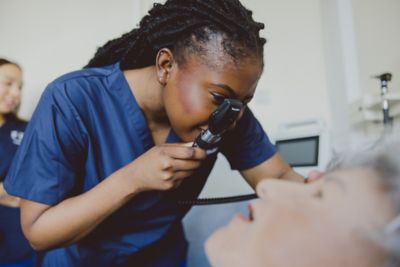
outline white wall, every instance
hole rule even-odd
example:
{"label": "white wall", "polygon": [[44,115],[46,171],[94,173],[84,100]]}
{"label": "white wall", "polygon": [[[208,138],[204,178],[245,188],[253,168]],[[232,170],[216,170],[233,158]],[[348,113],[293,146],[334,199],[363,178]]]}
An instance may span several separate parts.
{"label": "white wall", "polygon": [[[400,93],[399,79],[400,73],[400,51],[398,47],[400,36],[398,32],[400,25],[400,2],[389,0],[378,1],[368,0],[364,1],[354,0],[337,0],[327,1],[321,0],[321,10],[323,19],[326,61],[326,67],[329,97],[332,113],[332,133],[335,138],[333,144],[338,151],[350,146],[357,146],[369,140],[382,136],[383,128],[382,122],[365,121],[355,124],[354,118],[350,117],[350,104],[373,92],[376,93],[375,99],[379,101],[380,85],[378,80],[370,77],[388,71],[393,74],[393,80],[389,85],[390,91]],[[400,132],[400,121],[398,117],[394,124],[394,133]],[[378,108],[376,111],[378,118],[382,118],[381,112]]]}
{"label": "white wall", "polygon": [[19,63],[24,71],[24,90],[20,113],[21,117],[29,119],[45,86],[56,77],[67,72],[78,69],[85,65],[94,54],[97,48],[110,39],[118,36],[134,27],[139,20],[140,8],[140,2],[133,0],[120,0],[115,2],[107,0],[71,0],[67,1],[57,0],[37,0],[33,1],[17,0],[0,0],[0,57],[6,57]]}
{"label": "white wall", "polygon": [[270,133],[282,122],[302,120],[310,118],[321,117],[329,122],[330,118],[327,95],[327,91],[321,22],[319,0],[296,1],[292,0],[270,0],[264,1],[246,0],[242,2],[249,8],[253,10],[255,19],[264,22],[266,27],[263,34],[268,40],[265,49],[265,67],[264,74],[259,84],[253,106],[263,124]]}
{"label": "white wall", "polygon": [[389,71],[393,74],[393,79],[389,86],[395,90],[400,91],[400,1],[396,0],[352,0],[354,12],[356,35],[359,51],[359,56],[361,79],[361,84],[364,91],[375,91],[379,90],[379,84],[378,80],[372,79],[370,76]]}
{"label": "white wall", "polygon": [[[385,72],[391,72],[393,76],[392,80],[389,84],[389,91],[400,93],[400,14],[400,1],[396,0],[383,0],[379,1],[369,0],[352,0],[354,14],[355,30],[355,34],[358,46],[360,77],[360,83],[363,94],[368,93],[375,93],[379,95],[380,91],[380,85],[379,81],[370,77]],[[375,138],[381,134],[383,128],[382,123],[374,123],[368,122],[353,128],[353,140],[361,140],[366,137],[368,139]],[[393,132],[400,137],[400,116],[396,116],[394,124]],[[399,110],[400,104],[398,102],[396,107],[392,105],[392,111]]]}

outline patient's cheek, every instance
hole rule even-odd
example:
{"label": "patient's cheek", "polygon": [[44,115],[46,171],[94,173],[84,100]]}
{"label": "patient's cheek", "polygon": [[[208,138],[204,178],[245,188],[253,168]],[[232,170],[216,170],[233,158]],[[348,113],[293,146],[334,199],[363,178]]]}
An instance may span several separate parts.
{"label": "patient's cheek", "polygon": [[243,242],[239,243],[225,238],[219,238],[222,237],[218,235],[214,236],[214,235],[206,242],[205,247],[206,253],[209,261],[213,267],[233,267],[254,266],[248,264],[250,260],[248,250],[242,249]]}
{"label": "patient's cheek", "polygon": [[222,242],[221,235],[221,230],[218,230],[212,234],[207,240],[205,244],[205,251],[208,258],[212,266],[220,266],[221,264],[221,257],[223,257],[224,253],[222,249],[224,246]]}

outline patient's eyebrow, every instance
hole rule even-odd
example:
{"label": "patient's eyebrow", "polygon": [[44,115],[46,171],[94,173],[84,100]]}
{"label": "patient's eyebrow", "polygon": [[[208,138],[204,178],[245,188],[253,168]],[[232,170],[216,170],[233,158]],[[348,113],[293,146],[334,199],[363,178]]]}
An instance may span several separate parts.
{"label": "patient's eyebrow", "polygon": [[324,178],[325,183],[333,183],[339,187],[343,192],[346,192],[346,187],[342,179],[340,179],[336,176],[331,174],[326,174]]}

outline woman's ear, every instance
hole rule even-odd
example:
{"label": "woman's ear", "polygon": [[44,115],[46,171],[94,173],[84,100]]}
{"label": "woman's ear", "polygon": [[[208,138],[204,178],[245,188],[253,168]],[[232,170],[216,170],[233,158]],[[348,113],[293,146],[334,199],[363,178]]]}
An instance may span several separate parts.
{"label": "woman's ear", "polygon": [[167,48],[163,48],[158,51],[156,58],[156,66],[158,82],[162,85],[165,86],[168,81],[173,65],[174,61],[174,58],[171,50]]}

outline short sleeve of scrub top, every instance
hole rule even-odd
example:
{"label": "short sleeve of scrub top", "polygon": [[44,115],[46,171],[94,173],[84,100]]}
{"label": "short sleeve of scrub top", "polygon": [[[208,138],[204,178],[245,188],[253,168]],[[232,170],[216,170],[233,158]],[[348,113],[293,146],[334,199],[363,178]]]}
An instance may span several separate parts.
{"label": "short sleeve of scrub top", "polygon": [[221,151],[225,156],[230,164],[231,168],[235,170],[241,170],[251,168],[256,166],[268,159],[276,153],[276,148],[270,141],[258,120],[254,116],[250,109],[246,108],[242,117],[238,122],[235,128],[224,136],[221,145]]}
{"label": "short sleeve of scrub top", "polygon": [[5,185],[10,194],[30,200],[50,205],[56,204],[67,197],[76,183],[76,179],[81,175],[76,171],[81,169],[82,155],[83,140],[78,123],[75,118],[74,107],[68,106],[68,102],[62,99],[66,96],[61,95],[62,90],[57,90],[53,84],[50,84],[43,94],[28,126],[25,133],[25,137],[16,155],[15,160],[6,180]]}

